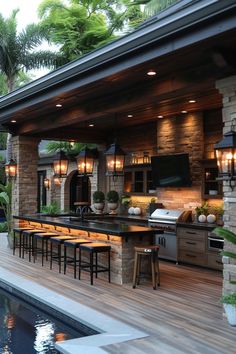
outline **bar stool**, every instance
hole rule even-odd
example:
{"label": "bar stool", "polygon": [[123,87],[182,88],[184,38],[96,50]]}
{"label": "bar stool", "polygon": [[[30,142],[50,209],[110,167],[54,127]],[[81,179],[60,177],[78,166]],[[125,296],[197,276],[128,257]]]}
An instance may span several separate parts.
{"label": "bar stool", "polygon": [[33,235],[36,233],[41,233],[45,232],[45,230],[39,229],[31,229],[29,230],[24,230],[22,233],[22,237],[23,241],[22,244],[22,258],[24,258],[24,252],[28,250],[29,252],[29,262],[31,262],[31,253],[32,255],[34,251],[33,248],[34,244],[33,243]]}
{"label": "bar stool", "polygon": [[[67,264],[72,264],[74,269],[74,278],[76,278],[76,266],[79,262],[79,260],[77,260],[77,250],[81,244],[87,243],[91,243],[91,241],[84,239],[80,238],[82,239],[77,238],[72,240],[72,239],[64,241],[64,274],[66,274],[66,270]],[[67,253],[67,247],[72,247],[73,249],[73,257],[68,256]]]}
{"label": "bar stool", "polygon": [[[23,231],[28,230],[30,230],[34,228],[31,226],[27,226],[25,227],[21,227],[13,228],[13,255],[15,255],[15,250],[18,246],[19,248],[19,257],[21,257],[22,240],[22,235]],[[17,245],[17,234],[19,234],[19,242]]]}
{"label": "bar stool", "polygon": [[160,247],[153,245],[155,246],[134,247],[135,252],[134,265],[133,284],[133,288],[136,288],[137,284],[139,284],[140,277],[141,259],[142,256],[146,256],[150,257],[151,261],[152,282],[153,288],[155,290],[158,288],[156,287],[160,285],[160,276],[159,263],[158,252]]}
{"label": "bar stool", "polygon": [[[44,232],[40,233],[35,233],[33,237],[33,241],[34,243],[33,247],[34,251],[34,264],[37,257],[38,252],[40,252],[42,256],[42,267],[44,264],[44,260],[45,248],[46,250],[46,260],[48,260],[48,240],[52,237],[60,236],[57,234],[59,233],[47,232]],[[37,246],[37,241],[40,240],[41,242],[41,248],[40,250]]]}
{"label": "bar stool", "polygon": [[[110,253],[111,247],[104,243],[84,243],[86,244],[81,244],[79,247],[79,280],[81,276],[81,270],[83,270],[90,273],[90,282],[92,286],[93,284],[93,274],[95,274],[97,279],[97,274],[101,272],[108,272],[108,279],[110,284]],[[108,255],[108,265],[107,267],[100,265],[98,265],[98,253],[107,253]],[[89,256],[90,260],[89,262],[83,261],[82,262],[81,253],[83,251],[89,252]],[[95,265],[94,262],[94,254],[95,256]]]}
{"label": "bar stool", "polygon": [[[61,251],[61,247],[64,243],[67,240],[71,240],[75,239],[75,236],[62,235],[58,236],[49,238],[50,246],[50,269],[52,269],[52,265],[53,261],[54,260],[58,261],[59,265],[59,273],[61,273],[61,262],[63,258],[64,260],[64,256],[62,256]],[[53,252],[53,244],[56,244],[57,246],[57,252]]]}

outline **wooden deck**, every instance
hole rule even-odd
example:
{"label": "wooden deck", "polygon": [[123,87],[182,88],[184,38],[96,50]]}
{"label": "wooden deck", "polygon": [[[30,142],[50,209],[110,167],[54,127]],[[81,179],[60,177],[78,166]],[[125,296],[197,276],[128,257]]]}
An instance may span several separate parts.
{"label": "wooden deck", "polygon": [[108,346],[104,348],[108,353],[137,354],[170,354],[189,353],[220,354],[226,353],[230,354],[236,352],[236,328],[229,326],[223,314],[222,307],[219,301],[222,285],[222,273],[195,267],[190,267],[161,261],[161,286],[157,291],[153,290],[150,282],[145,282],[133,290],[131,285],[120,286],[112,284],[96,278],[94,286],[90,286],[87,274],[83,275],[83,280],[74,279],[71,270],[67,275],[59,274],[55,263],[54,269],[50,271],[47,263],[43,269],[39,263],[29,263],[27,259],[20,259],[17,253],[14,257],[7,245],[5,236],[0,235],[0,266],[19,275],[23,276],[80,303],[102,312],[107,315],[133,326],[151,335],[145,338]]}

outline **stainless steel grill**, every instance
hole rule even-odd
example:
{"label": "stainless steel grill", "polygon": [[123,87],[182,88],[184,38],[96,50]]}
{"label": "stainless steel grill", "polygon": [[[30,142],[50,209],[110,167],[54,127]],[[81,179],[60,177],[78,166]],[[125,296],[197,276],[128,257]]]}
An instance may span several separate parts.
{"label": "stainless steel grill", "polygon": [[155,240],[156,240],[156,244],[160,245],[159,257],[165,259],[170,260],[177,261],[177,249],[176,230],[177,222],[180,220],[184,213],[184,210],[174,209],[156,209],[151,215],[148,221],[150,227],[161,229],[160,228],[164,231],[163,235],[156,235]]}

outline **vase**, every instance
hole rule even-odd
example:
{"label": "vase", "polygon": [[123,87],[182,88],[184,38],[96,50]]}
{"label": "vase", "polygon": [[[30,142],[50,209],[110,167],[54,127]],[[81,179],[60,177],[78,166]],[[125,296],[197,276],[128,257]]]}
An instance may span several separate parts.
{"label": "vase", "polygon": [[95,213],[98,214],[102,214],[104,207],[104,203],[100,202],[101,203],[94,203]]}
{"label": "vase", "polygon": [[118,203],[116,203],[108,202],[109,214],[112,215],[116,215],[117,213]]}
{"label": "vase", "polygon": [[223,304],[224,308],[227,318],[228,321],[231,326],[236,326],[236,306],[229,304]]}

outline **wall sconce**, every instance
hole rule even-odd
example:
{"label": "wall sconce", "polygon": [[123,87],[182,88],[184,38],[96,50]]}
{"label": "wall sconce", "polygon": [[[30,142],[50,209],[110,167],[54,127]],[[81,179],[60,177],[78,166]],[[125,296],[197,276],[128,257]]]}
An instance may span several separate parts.
{"label": "wall sconce", "polygon": [[11,177],[12,178],[16,177],[17,171],[17,163],[12,159],[10,159],[5,165],[5,173],[7,177]]}
{"label": "wall sconce", "polygon": [[56,154],[56,155],[53,161],[53,165],[54,175],[56,175],[60,178],[64,178],[67,176],[68,164],[68,159],[65,153],[61,150]]}
{"label": "wall sconce", "polygon": [[124,166],[125,154],[124,152],[117,143],[113,143],[104,154],[106,155],[106,168],[107,170],[106,175],[109,176],[122,176],[123,174]]}
{"label": "wall sconce", "polygon": [[215,151],[217,160],[217,163],[219,171],[219,179],[223,180],[228,181],[230,182],[230,186],[233,191],[234,185],[231,184],[232,180],[236,180],[236,132],[232,131],[229,132],[225,134],[224,133],[223,139],[214,146]]}
{"label": "wall sconce", "polygon": [[49,178],[44,178],[44,181],[43,181],[45,189],[48,189],[49,191],[51,184],[51,182]]}
{"label": "wall sconce", "polygon": [[61,187],[62,179],[59,175],[54,174],[53,177],[53,181],[54,185],[59,187],[60,185]]}
{"label": "wall sconce", "polygon": [[92,176],[93,172],[94,160],[94,155],[92,151],[86,147],[85,148],[85,149],[80,152],[77,156],[76,155],[78,172],[80,176]]}

